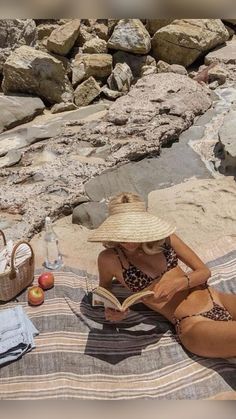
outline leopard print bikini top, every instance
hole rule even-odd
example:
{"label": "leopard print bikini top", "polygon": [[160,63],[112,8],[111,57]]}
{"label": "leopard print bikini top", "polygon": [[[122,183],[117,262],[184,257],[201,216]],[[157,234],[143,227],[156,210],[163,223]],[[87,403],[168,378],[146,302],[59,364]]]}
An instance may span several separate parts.
{"label": "leopard print bikini top", "polygon": [[[164,242],[164,248],[163,252],[166,259],[166,263],[167,267],[166,270],[154,278],[149,276],[134,265],[127,259],[127,257],[120,246],[118,251],[117,247],[114,249],[118,257],[122,267],[123,277],[126,284],[132,292],[137,292],[142,290],[148,286],[155,280],[162,276],[166,272],[178,265],[178,258],[176,253],[174,249],[168,244]],[[123,256],[129,265],[126,269],[123,264],[120,256],[119,250],[123,255]]]}

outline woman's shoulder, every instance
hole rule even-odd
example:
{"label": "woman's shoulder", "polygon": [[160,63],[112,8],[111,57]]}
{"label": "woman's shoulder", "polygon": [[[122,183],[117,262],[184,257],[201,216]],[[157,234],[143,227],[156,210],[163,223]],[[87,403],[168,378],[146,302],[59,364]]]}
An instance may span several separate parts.
{"label": "woman's shoulder", "polygon": [[116,255],[115,250],[114,248],[108,248],[101,251],[98,256],[98,260],[99,262],[110,261],[110,260],[113,261],[116,259]]}

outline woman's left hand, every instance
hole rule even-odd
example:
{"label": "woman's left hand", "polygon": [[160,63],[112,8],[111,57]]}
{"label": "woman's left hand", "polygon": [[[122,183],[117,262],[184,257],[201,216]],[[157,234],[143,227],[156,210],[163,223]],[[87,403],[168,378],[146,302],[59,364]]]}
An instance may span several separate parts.
{"label": "woman's left hand", "polygon": [[184,278],[181,276],[175,278],[166,276],[167,277],[163,277],[154,287],[153,290],[155,294],[153,297],[156,302],[166,302],[170,301],[175,294],[185,288]]}

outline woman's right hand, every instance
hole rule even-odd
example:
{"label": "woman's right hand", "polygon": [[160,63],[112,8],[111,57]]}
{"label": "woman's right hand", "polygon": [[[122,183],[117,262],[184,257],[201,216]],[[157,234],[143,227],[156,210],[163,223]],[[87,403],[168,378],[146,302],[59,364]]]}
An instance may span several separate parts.
{"label": "woman's right hand", "polygon": [[105,319],[113,322],[117,322],[121,321],[125,318],[126,318],[129,312],[129,309],[126,310],[121,312],[121,311],[106,307],[105,310]]}

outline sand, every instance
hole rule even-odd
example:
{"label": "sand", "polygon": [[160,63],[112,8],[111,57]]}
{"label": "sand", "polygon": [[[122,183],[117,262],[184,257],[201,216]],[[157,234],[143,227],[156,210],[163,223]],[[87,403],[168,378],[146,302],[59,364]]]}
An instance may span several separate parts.
{"label": "sand", "polygon": [[[175,222],[177,226],[176,233],[191,247],[195,250],[204,261],[210,260],[236,248],[236,184],[232,177],[223,177],[219,179],[190,179],[183,183],[164,189],[152,191],[149,195],[148,199],[150,211],[155,214],[169,219]],[[87,242],[89,230],[84,227],[72,224],[72,216],[67,216],[57,221],[54,225],[55,230],[58,235],[65,264],[71,266],[87,270],[92,273],[97,273],[97,266],[96,261],[98,253],[104,248],[99,244]],[[31,240],[36,256],[36,266],[42,266],[44,258],[44,242],[43,240],[44,232],[40,232]]]}

